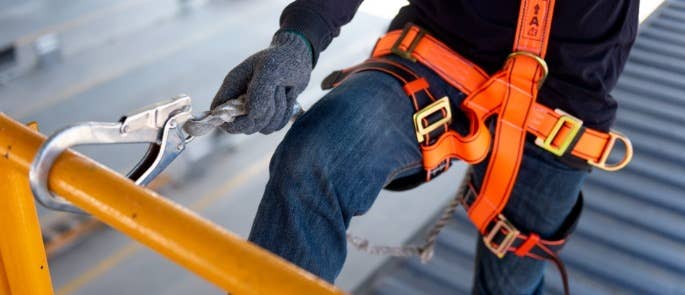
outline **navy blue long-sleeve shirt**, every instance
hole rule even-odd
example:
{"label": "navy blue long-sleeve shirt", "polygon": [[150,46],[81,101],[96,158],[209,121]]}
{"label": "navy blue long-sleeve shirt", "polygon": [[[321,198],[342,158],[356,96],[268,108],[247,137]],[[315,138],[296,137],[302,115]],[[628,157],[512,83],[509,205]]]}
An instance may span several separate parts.
{"label": "navy blue long-sleeve shirt", "polygon": [[[587,127],[607,131],[614,121],[617,103],[609,93],[614,88],[636,36],[638,21],[638,0],[557,0],[546,59],[550,68],[550,74],[540,91],[538,101],[551,108],[559,108],[580,118]],[[492,74],[501,68],[513,45],[520,1],[485,0],[409,0],[410,4],[402,8],[390,25],[390,30],[402,28],[406,22],[412,22],[420,26],[461,54]],[[332,39],[338,35],[341,27],[352,19],[362,0],[297,0],[286,7],[281,16],[281,29],[294,30],[303,34],[311,43],[315,57],[328,46]]]}

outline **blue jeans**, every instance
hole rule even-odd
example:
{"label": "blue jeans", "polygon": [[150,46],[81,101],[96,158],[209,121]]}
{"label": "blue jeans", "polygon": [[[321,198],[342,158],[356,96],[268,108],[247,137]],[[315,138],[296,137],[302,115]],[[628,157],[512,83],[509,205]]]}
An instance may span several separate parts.
{"label": "blue jeans", "polygon": [[[251,231],[250,240],[330,282],[334,281],[341,269],[346,257],[346,231],[352,217],[363,214],[371,207],[382,188],[394,179],[422,171],[422,157],[413,130],[412,114],[414,110],[400,83],[390,76],[379,72],[363,72],[355,75],[327,94],[298,120],[291,128],[273,156],[270,165],[270,176]],[[546,238],[557,232],[574,205],[587,172],[571,168],[529,142],[526,146],[517,182],[504,213],[522,232],[534,231]],[[544,262],[511,254],[499,259],[478,242],[473,292],[479,294],[528,294],[539,293],[542,287]],[[452,128],[459,131],[467,130],[465,118],[459,106],[465,95],[442,80],[426,67],[392,57],[427,78],[436,97],[449,96],[455,116]],[[475,166],[475,186],[479,186],[488,163],[484,162]],[[461,180],[456,178],[453,185],[458,185]]]}

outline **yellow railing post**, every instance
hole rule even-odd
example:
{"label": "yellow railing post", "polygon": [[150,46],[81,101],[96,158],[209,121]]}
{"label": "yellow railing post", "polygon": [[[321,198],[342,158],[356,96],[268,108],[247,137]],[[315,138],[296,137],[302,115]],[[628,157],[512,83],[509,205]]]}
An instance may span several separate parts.
{"label": "yellow railing post", "polygon": [[4,267],[2,259],[2,255],[0,253],[0,295],[9,295],[10,293],[9,284]]}
{"label": "yellow railing post", "polygon": [[[58,158],[51,170],[49,184],[50,189],[100,220],[218,286],[234,294],[344,294],[343,292],[319,278],[275,255],[223,229],[183,207],[149,190],[143,188],[122,176],[85,157],[68,150]],[[20,173],[25,176],[39,147],[45,140],[41,135],[0,113],[0,157],[4,154]]]}
{"label": "yellow railing post", "polygon": [[[52,285],[49,270],[33,196],[30,190],[27,171],[22,171],[16,168],[9,159],[10,147],[6,147],[4,154],[0,158],[0,231],[2,235],[0,239],[0,255],[2,255],[3,272],[8,284],[10,294],[28,295],[33,294],[53,294]],[[0,282],[0,292],[3,286]]]}

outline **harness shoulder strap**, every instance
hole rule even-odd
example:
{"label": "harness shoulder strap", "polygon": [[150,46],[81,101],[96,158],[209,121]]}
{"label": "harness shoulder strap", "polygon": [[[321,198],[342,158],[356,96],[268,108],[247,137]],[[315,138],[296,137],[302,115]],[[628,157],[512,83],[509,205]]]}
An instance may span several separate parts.
{"label": "harness shoulder strap", "polygon": [[517,177],[525,142],[527,118],[537,97],[539,87],[543,82],[548,70],[543,58],[549,36],[555,0],[522,0],[520,10],[514,49],[503,69],[494,75],[482,87],[467,98],[464,103],[465,108],[475,108],[486,100],[500,102],[500,107],[490,160],[480,193],[469,210],[469,217],[482,234],[487,235],[489,229],[495,226],[493,223],[506,205]]}
{"label": "harness shoulder strap", "polygon": [[543,58],[545,57],[551,28],[555,3],[555,0],[523,0],[521,1],[516,34],[513,50],[515,52],[521,51],[528,52]]}

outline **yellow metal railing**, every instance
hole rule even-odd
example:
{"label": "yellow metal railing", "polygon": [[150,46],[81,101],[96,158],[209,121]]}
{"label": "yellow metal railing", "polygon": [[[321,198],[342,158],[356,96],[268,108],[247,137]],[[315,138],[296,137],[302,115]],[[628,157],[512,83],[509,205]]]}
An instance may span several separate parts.
{"label": "yellow metal railing", "polygon": [[[136,185],[130,180],[75,152],[67,151],[60,156],[51,170],[49,184],[51,190],[100,220],[232,294],[344,294],[341,290],[271,253],[223,229],[183,207],[151,191]],[[45,252],[42,242],[35,207],[28,183],[28,173],[31,162],[45,138],[36,131],[0,113],[0,229],[3,234],[0,244],[0,294],[53,294]]]}

